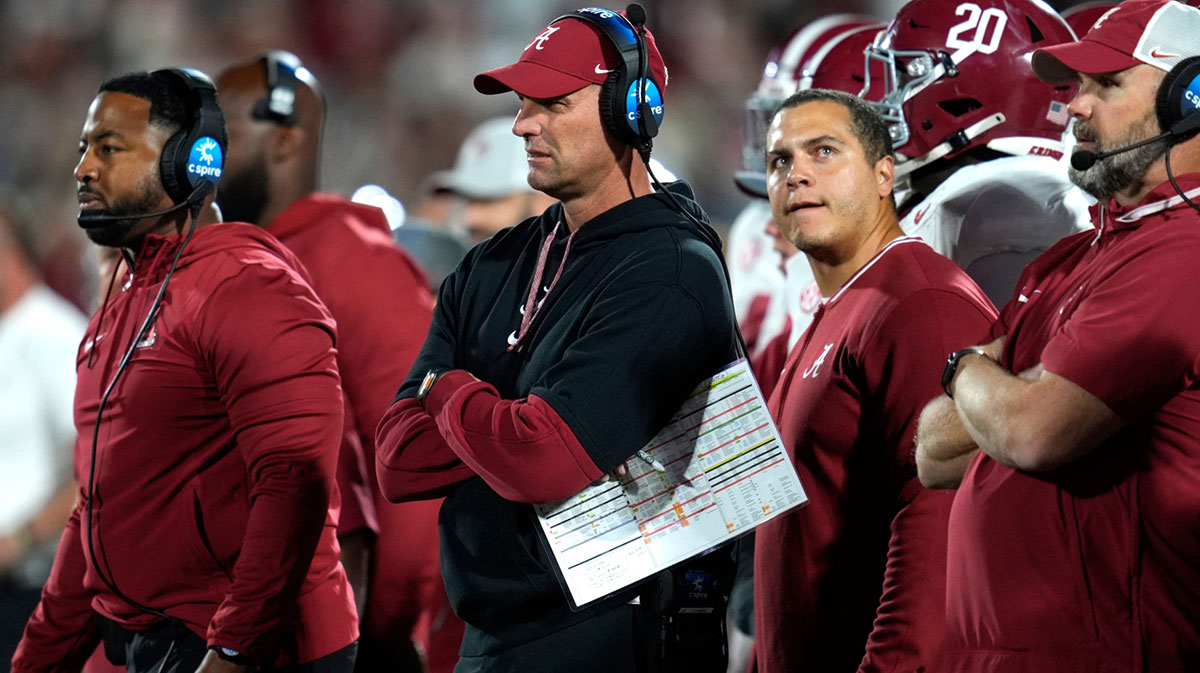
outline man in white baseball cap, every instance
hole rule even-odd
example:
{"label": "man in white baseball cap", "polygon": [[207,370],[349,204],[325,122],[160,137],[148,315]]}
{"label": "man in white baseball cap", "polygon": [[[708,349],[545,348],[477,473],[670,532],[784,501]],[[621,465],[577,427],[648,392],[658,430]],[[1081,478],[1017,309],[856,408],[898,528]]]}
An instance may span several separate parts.
{"label": "man in white baseball cap", "polygon": [[467,200],[460,220],[472,244],[477,244],[497,232],[543,211],[553,203],[554,199],[530,187],[527,180],[528,166],[523,140],[512,133],[512,117],[497,117],[484,122],[471,131],[461,145],[454,168],[435,175],[433,182],[434,189],[448,191]]}

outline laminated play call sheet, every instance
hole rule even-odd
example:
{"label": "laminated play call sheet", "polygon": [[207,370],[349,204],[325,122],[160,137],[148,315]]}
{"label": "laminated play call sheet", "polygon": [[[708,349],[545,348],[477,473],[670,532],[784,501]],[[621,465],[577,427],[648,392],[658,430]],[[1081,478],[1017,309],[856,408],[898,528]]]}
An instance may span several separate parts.
{"label": "laminated play call sheet", "polygon": [[744,533],[807,499],[748,365],[743,358],[699,386],[665,428],[637,455],[625,462],[629,469],[627,477],[593,485],[567,500],[536,506],[539,520],[573,604],[578,607],[622,589],[668,567]]}

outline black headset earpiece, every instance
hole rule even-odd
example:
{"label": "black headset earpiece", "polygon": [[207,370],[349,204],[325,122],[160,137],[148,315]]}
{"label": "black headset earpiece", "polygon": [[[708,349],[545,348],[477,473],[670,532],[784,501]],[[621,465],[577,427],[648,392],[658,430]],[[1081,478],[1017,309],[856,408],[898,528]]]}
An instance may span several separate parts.
{"label": "black headset earpiece", "polygon": [[608,75],[602,87],[600,95],[600,113],[602,122],[605,128],[624,144],[635,145],[641,139],[634,136],[632,130],[623,121],[616,102],[621,100],[621,85],[626,78],[621,76],[622,69],[618,69]]}
{"label": "black headset earpiece", "polygon": [[1170,143],[1180,142],[1200,130],[1200,89],[1200,56],[1193,56],[1182,60],[1171,69],[1164,78],[1158,90],[1156,98],[1156,115],[1162,132],[1173,134]]}
{"label": "black headset earpiece", "polygon": [[265,69],[267,88],[266,96],[257,102],[251,114],[256,119],[273,122],[286,126],[294,126],[297,122],[295,101],[297,96],[298,81],[297,70],[302,67],[300,59],[293,53],[283,50],[270,50],[259,56],[259,62],[263,64]]}
{"label": "black headset earpiece", "polygon": [[[648,57],[644,37],[645,12],[640,5],[632,4],[627,10],[629,19],[612,10],[591,7],[579,9],[559,17],[552,23],[569,18],[583,20],[597,27],[616,48],[622,62],[605,80],[600,96],[601,116],[605,126],[618,140],[648,153],[663,116],[662,85],[656,81],[648,65]],[[639,96],[639,88],[644,86],[644,90]]]}
{"label": "black headset earpiece", "polygon": [[[153,76],[170,78],[178,84],[181,92],[186,91],[185,100],[189,110],[189,123],[169,138],[164,145],[160,161],[160,171],[163,187],[174,203],[201,200],[214,190],[223,172],[224,157],[227,146],[227,133],[223,114],[217,102],[216,90],[211,78],[195,69],[174,68],[154,71]],[[192,202],[193,207],[200,205]]]}

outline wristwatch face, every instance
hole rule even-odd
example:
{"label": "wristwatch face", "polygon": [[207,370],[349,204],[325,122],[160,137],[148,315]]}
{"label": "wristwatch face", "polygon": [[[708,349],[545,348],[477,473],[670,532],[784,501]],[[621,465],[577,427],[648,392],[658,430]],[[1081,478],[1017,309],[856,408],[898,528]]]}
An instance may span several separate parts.
{"label": "wristwatch face", "polygon": [[252,663],[238,651],[228,647],[222,646],[209,648],[215,652],[220,659],[242,666],[248,666]]}
{"label": "wristwatch face", "polygon": [[941,384],[948,397],[953,397],[949,387],[955,376],[958,365],[961,358],[969,354],[975,354],[982,355],[986,357],[985,352],[981,347],[976,346],[959,350],[950,354],[944,367],[941,379]]}
{"label": "wristwatch face", "polygon": [[952,380],[957,368],[958,361],[961,356],[962,351],[957,351],[950,354],[944,367],[941,378],[941,385],[948,395],[951,394],[948,387]]}
{"label": "wristwatch face", "polygon": [[422,381],[417,393],[416,398],[418,402],[422,402],[426,398],[438,377],[438,373],[434,370],[429,370]]}

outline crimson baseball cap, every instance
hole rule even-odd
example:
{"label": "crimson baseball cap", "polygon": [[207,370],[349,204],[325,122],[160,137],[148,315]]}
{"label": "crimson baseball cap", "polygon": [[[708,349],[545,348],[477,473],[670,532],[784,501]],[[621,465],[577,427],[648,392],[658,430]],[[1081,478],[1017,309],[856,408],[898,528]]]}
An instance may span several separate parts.
{"label": "crimson baseball cap", "polygon": [[[603,84],[610,72],[622,66],[623,62],[613,41],[596,26],[582,19],[563,17],[551,23],[529,43],[516,63],[484,72],[474,78],[474,87],[481,93],[490,95],[514,91],[522,96],[543,99],[554,98],[572,93],[590,84]],[[650,76],[665,90],[667,83],[667,71],[652,34],[646,29],[646,49]],[[626,15],[622,10],[615,14]]]}
{"label": "crimson baseball cap", "polygon": [[1095,74],[1121,71],[1142,63],[1167,71],[1187,57],[1200,56],[1200,9],[1172,0],[1128,0],[1114,7],[1099,18],[1078,42],[1060,44],[1036,51],[1032,58],[1032,68],[1039,78],[1050,83],[1076,81],[1078,73]]}

